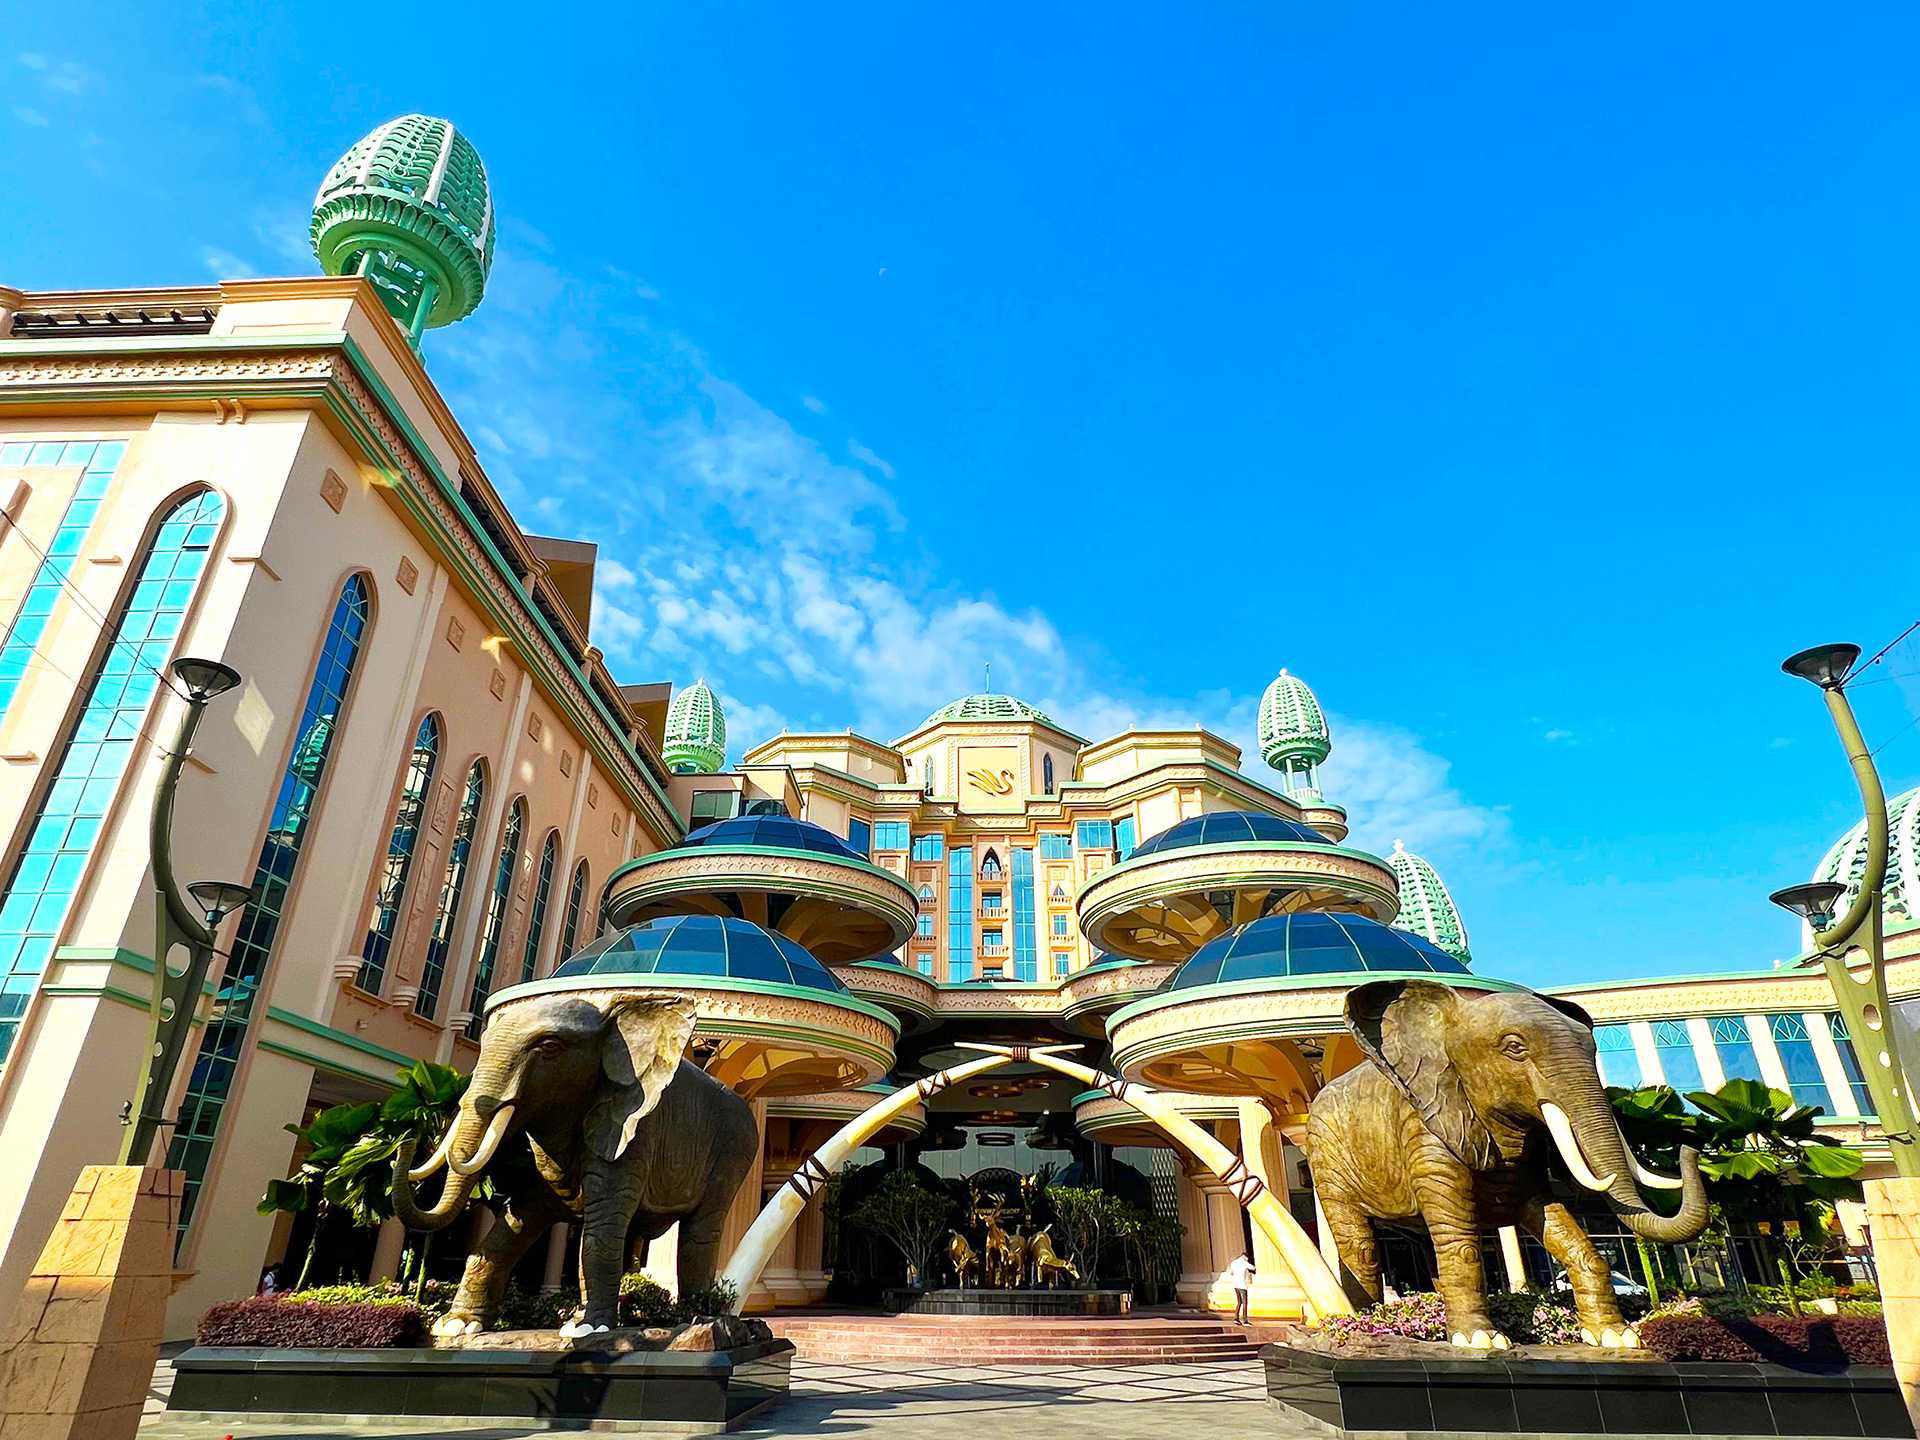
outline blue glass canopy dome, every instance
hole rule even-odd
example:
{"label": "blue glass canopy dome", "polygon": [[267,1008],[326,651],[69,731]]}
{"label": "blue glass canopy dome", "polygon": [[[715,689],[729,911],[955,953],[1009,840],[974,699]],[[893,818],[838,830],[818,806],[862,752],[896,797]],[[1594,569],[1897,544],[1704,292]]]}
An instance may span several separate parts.
{"label": "blue glass canopy dome", "polygon": [[1132,852],[1133,860],[1160,851],[1193,846],[1241,842],[1305,843],[1323,846],[1330,843],[1325,835],[1303,824],[1256,812],[1227,811],[1207,814],[1183,820],[1147,839]]}
{"label": "blue glass canopy dome", "polygon": [[1165,990],[1179,990],[1226,983],[1377,972],[1470,976],[1469,967],[1423,938],[1357,915],[1325,912],[1300,912],[1263,917],[1203,946],[1168,980]]}
{"label": "blue glass canopy dome", "polygon": [[671,849],[680,850],[696,847],[740,847],[749,846],[809,851],[867,863],[868,857],[855,850],[843,839],[812,823],[784,816],[750,815],[716,822],[694,831]]}
{"label": "blue glass canopy dome", "polygon": [[614,933],[568,959],[555,970],[553,978],[603,977],[611,984],[635,983],[632,977],[653,975],[668,983],[673,976],[701,976],[776,983],[842,994],[848,993],[841,981],[799,944],[744,920],[706,915],[676,915],[649,920]]}

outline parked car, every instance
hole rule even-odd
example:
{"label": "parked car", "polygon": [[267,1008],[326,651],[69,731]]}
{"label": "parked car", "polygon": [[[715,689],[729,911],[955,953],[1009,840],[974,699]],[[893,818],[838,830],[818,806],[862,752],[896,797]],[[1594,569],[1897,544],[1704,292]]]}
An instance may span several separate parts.
{"label": "parked car", "polygon": [[[1645,1300],[1650,1297],[1645,1286],[1616,1270],[1610,1270],[1610,1282],[1616,1298]],[[1571,1283],[1565,1271],[1558,1271],[1552,1283],[1552,1289],[1557,1292],[1571,1292]]]}

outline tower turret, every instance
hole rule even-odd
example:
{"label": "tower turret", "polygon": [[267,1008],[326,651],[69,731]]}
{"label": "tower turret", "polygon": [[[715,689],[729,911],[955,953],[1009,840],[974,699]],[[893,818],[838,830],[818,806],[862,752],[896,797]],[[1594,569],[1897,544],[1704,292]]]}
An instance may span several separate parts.
{"label": "tower turret", "polygon": [[661,756],[671,772],[685,774],[710,774],[719,771],[725,763],[726,730],[723,712],[714,694],[702,679],[674,696],[667,714]]}
{"label": "tower turret", "polygon": [[1399,885],[1400,911],[1394,922],[1395,926],[1421,936],[1442,950],[1464,962],[1472,962],[1466,931],[1450,894],[1433,867],[1423,858],[1406,850],[1397,839],[1389,863]]}
{"label": "tower turret", "polygon": [[1263,760],[1282,775],[1282,791],[1297,801],[1319,801],[1317,767],[1330,753],[1330,732],[1316,697],[1306,684],[1283,669],[1262,696],[1258,714],[1258,739]]}

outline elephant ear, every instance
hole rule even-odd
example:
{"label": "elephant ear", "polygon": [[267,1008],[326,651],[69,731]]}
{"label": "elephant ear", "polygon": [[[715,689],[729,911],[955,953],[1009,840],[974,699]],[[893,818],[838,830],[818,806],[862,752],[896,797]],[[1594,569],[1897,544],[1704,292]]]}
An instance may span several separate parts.
{"label": "elephant ear", "polygon": [[1535,992],[1538,998],[1574,1020],[1590,1031],[1594,1028],[1594,1023],[1588,1012],[1581,1006],[1554,996]]}
{"label": "elephant ear", "polygon": [[1474,1170],[1490,1169],[1501,1160],[1494,1134],[1473,1108],[1462,1076],[1447,1048],[1448,1033],[1461,1025],[1461,999],[1452,988],[1426,981],[1382,981],[1356,987],[1346,996],[1345,1011],[1348,1028],[1371,1060],[1408,1100],[1430,1131],[1460,1160]]}
{"label": "elephant ear", "polygon": [[606,1080],[585,1118],[584,1131],[590,1149],[606,1161],[618,1160],[632,1142],[639,1122],[655,1108],[674,1077],[695,1026],[695,1009],[692,1001],[682,996],[638,994],[619,997],[605,1007],[606,1022],[601,1037],[601,1061]]}

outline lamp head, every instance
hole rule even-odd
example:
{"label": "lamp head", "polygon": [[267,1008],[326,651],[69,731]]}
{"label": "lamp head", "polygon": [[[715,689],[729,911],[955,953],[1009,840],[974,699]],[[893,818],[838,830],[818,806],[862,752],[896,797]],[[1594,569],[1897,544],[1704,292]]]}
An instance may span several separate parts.
{"label": "lamp head", "polygon": [[190,895],[201,905],[211,925],[216,925],[226,916],[248,904],[256,897],[257,887],[218,881],[201,881],[190,884],[187,888]]}
{"label": "lamp head", "polygon": [[235,687],[242,680],[239,672],[221,662],[184,656],[173,662],[170,668],[187,690],[189,698],[196,703],[203,703]]}
{"label": "lamp head", "polygon": [[1773,893],[1769,898],[1774,903],[1795,913],[1817,930],[1824,929],[1832,920],[1835,907],[1845,891],[1845,886],[1839,882],[1823,881],[1792,886]]}
{"label": "lamp head", "polygon": [[1861,653],[1859,645],[1839,643],[1814,647],[1794,654],[1782,663],[1783,672],[1808,680],[1824,689],[1836,689],[1842,686],[1849,671]]}

